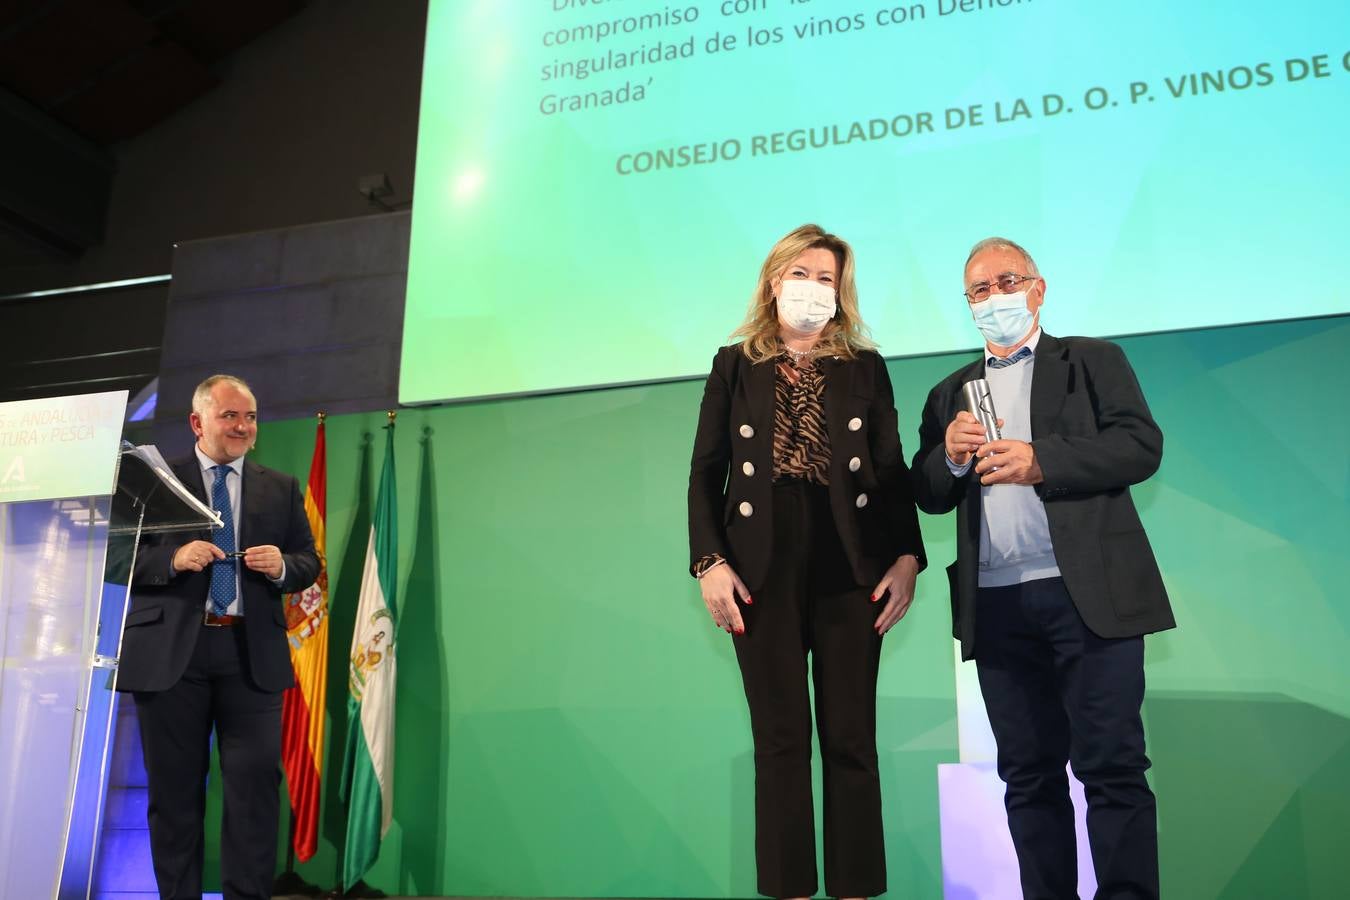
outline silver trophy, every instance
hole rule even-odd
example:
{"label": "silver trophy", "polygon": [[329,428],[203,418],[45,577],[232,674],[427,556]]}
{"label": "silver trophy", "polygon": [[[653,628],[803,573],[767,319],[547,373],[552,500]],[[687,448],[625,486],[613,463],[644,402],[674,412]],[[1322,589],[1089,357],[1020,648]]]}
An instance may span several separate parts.
{"label": "silver trophy", "polygon": [[983,426],[987,441],[1001,440],[1001,433],[998,427],[992,398],[987,380],[982,378],[967,382],[962,386],[967,408]]}

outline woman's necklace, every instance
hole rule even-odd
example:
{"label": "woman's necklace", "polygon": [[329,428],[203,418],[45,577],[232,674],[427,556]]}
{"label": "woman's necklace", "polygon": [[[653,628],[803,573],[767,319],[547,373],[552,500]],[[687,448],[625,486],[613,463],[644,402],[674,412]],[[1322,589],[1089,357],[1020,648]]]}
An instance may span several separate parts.
{"label": "woman's necklace", "polygon": [[798,365],[808,360],[814,352],[814,348],[809,348],[805,350],[797,350],[785,344],[784,345],[785,349],[791,357],[793,362]]}

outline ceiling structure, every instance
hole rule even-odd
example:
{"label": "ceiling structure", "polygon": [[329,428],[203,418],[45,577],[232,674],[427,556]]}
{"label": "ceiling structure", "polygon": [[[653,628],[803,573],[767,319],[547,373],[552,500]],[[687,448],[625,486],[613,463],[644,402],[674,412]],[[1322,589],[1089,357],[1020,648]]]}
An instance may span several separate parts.
{"label": "ceiling structure", "polygon": [[[149,130],[221,83],[230,70],[219,64],[232,53],[301,10],[304,0],[0,0],[0,194],[0,313],[9,335],[32,335],[30,340],[14,341],[0,364],[0,401],[64,393],[127,389],[135,397],[157,374],[167,286],[160,284],[121,293],[115,299],[95,293],[6,300],[5,267],[61,264],[77,259],[84,248],[100,243],[115,164],[111,148]],[[114,301],[125,315],[108,323],[107,309]],[[102,323],[96,329],[71,327],[85,319]]]}
{"label": "ceiling structure", "polygon": [[89,140],[104,147],[144,132],[217,84],[221,78],[212,65],[297,12],[301,0],[26,0],[0,0],[0,84]]}

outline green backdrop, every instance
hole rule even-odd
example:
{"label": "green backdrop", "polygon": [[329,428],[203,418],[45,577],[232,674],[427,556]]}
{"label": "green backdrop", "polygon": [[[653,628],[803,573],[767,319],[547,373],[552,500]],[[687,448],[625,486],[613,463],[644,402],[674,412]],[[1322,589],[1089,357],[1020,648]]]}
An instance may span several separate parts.
{"label": "green backdrop", "polygon": [[[700,382],[682,383],[403,411],[398,420],[401,631],[394,824],[368,881],[394,894],[713,897],[753,895],[751,742],[738,675],[727,636],[711,627],[686,568],[684,491]],[[1327,898],[1350,884],[1350,859],[1341,841],[1350,800],[1350,609],[1342,579],[1350,533],[1350,428],[1342,385],[1350,358],[1350,316],[1123,339],[1166,438],[1163,469],[1135,493],[1176,606],[1180,629],[1149,639],[1147,717],[1159,807],[1164,891],[1179,898]],[[924,518],[931,564],[911,613],[886,640],[878,703],[891,897],[941,898],[936,765],[957,760],[953,661],[943,566],[953,557],[952,522]],[[371,442],[386,417],[376,413],[328,419],[328,527],[333,616],[328,711],[331,719],[319,853],[300,873],[326,887],[336,883],[344,821],[335,793],[345,729],[345,662],[379,462]],[[926,389],[971,356],[954,354],[891,361],[907,452],[912,451]],[[312,447],[313,421],[265,422],[255,458],[305,479]]]}

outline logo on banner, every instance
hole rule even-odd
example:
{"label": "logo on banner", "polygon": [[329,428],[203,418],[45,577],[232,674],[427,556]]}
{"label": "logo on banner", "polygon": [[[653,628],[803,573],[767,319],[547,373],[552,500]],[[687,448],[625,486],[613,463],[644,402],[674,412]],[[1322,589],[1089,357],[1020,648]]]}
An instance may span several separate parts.
{"label": "logo on banner", "polygon": [[24,462],[23,456],[15,456],[5,471],[3,477],[0,477],[0,485],[10,484],[12,482],[17,482],[22,483],[26,481]]}

